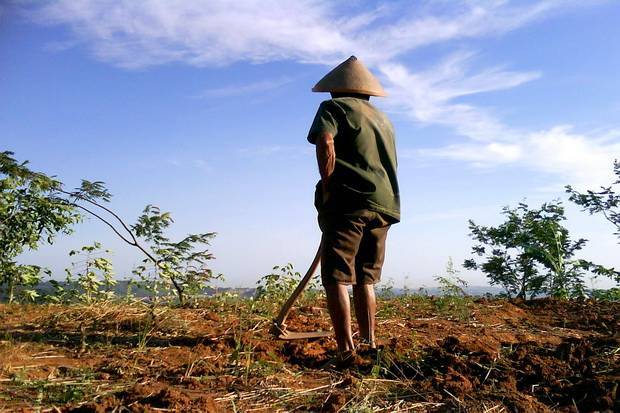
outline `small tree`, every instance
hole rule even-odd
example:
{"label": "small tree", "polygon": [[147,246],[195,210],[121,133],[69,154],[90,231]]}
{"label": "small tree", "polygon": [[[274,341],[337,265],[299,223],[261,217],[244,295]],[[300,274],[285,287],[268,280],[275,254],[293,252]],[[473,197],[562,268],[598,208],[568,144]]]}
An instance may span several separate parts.
{"label": "small tree", "polygon": [[[566,192],[570,194],[569,200],[580,206],[591,214],[602,214],[606,220],[615,226],[615,234],[620,240],[620,161],[616,160],[614,163],[614,172],[618,179],[611,185],[607,187],[601,187],[599,191],[588,190],[584,193],[579,192],[571,187],[570,185],[566,186]],[[612,187],[619,186],[617,192]]]}
{"label": "small tree", "polygon": [[588,269],[595,264],[583,260],[574,258],[575,253],[584,247],[587,241],[581,238],[575,241],[571,241],[568,230],[560,225],[560,221],[565,220],[563,208],[559,204],[555,205],[546,205],[553,211],[551,216],[543,220],[533,228],[536,242],[530,249],[537,262],[541,264],[546,271],[545,275],[544,290],[554,296],[560,298],[577,297],[581,298],[585,296],[583,277]]}
{"label": "small tree", "polygon": [[562,298],[584,295],[583,278],[588,271],[595,273],[614,271],[581,259],[575,259],[574,255],[587,243],[586,239],[571,240],[568,230],[560,224],[565,220],[564,209],[559,201],[544,204],[538,209],[530,209],[527,204],[521,202],[515,210],[505,206],[502,212],[508,219],[497,227],[478,226],[470,220],[471,237],[479,243],[472,248],[473,254],[485,258],[481,264],[474,259],[465,260],[464,266],[469,269],[481,269],[487,276],[492,284],[498,284],[504,287],[508,296],[516,296],[524,299],[533,297],[544,292]]}
{"label": "small tree", "polygon": [[472,248],[472,253],[485,259],[481,264],[472,259],[465,260],[463,267],[474,270],[479,269],[488,276],[492,285],[501,285],[505,290],[508,296],[516,296],[525,299],[528,295],[533,296],[541,293],[544,278],[539,272],[534,258],[531,252],[531,247],[534,242],[531,229],[535,221],[534,215],[525,204],[520,204],[517,209],[503,208],[502,212],[507,218],[506,222],[497,227],[489,227],[476,225],[473,220],[469,221],[470,236],[479,243]]}
{"label": "small tree", "polygon": [[[570,186],[566,186],[566,190],[570,195],[569,200],[582,207],[584,211],[588,211],[591,215],[596,214],[600,214],[616,228],[614,234],[620,239],[620,161],[614,161],[614,170],[617,180],[611,185],[607,187],[601,187],[599,191],[588,190],[584,193],[579,192]],[[595,274],[606,276],[613,279],[620,284],[620,272],[600,266],[593,266],[592,270]],[[619,187],[614,189],[615,186]]]}
{"label": "small tree", "polygon": [[36,293],[32,288],[40,282],[41,267],[17,264],[16,259],[23,251],[37,249],[41,243],[53,243],[55,235],[59,233],[70,234],[72,225],[80,220],[80,216],[72,205],[65,202],[58,202],[56,198],[57,189],[62,183],[41,173],[31,171],[27,166],[27,162],[19,163],[11,156],[12,152],[1,152],[0,157],[0,285],[5,287],[9,303],[14,300],[16,287],[26,287],[25,294],[31,298],[36,298]]}
{"label": "small tree", "polygon": [[181,305],[185,304],[190,296],[200,293],[206,286],[209,281],[222,278],[221,275],[215,275],[207,266],[207,261],[213,259],[213,255],[207,250],[211,239],[215,237],[215,233],[190,234],[178,242],[173,242],[165,235],[165,231],[173,221],[169,212],[161,212],[159,208],[149,204],[138,219],[137,223],[131,227],[137,237],[141,237],[150,243],[151,254],[134,272],[143,277],[150,272],[155,276],[151,280],[158,280],[163,282],[164,288],[168,283],[174,289]]}

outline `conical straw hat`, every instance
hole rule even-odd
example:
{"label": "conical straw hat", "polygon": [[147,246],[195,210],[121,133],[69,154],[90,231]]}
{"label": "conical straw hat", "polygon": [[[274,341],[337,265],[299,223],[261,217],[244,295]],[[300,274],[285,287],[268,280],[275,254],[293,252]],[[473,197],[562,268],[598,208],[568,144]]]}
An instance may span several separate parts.
{"label": "conical straw hat", "polygon": [[339,65],[322,78],[312,89],[313,92],[357,93],[374,96],[387,96],[380,83],[356,56],[352,56]]}

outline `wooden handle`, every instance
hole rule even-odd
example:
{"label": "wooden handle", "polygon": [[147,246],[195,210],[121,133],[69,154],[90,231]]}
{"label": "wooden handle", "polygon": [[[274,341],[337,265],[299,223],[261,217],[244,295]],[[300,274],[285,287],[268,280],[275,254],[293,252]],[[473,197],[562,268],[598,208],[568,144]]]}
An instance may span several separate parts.
{"label": "wooden handle", "polygon": [[305,275],[301,280],[299,284],[285,303],[281,309],[277,317],[274,321],[275,328],[281,329],[285,326],[284,324],[289,313],[294,303],[305,289],[316,270],[320,262],[322,247],[322,241],[310,266]]}

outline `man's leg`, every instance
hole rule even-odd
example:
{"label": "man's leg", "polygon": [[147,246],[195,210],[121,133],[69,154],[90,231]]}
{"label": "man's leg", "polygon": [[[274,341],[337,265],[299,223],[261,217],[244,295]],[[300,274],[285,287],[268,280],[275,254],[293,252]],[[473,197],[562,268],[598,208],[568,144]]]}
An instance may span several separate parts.
{"label": "man's leg", "polygon": [[355,259],[364,230],[364,223],[356,214],[339,214],[335,215],[319,214],[319,222],[323,235],[323,247],[321,263],[321,270],[322,282],[326,292],[328,307],[334,330],[339,352],[354,351],[351,327],[350,302],[347,285],[355,283]]}
{"label": "man's leg", "polygon": [[374,333],[375,329],[376,300],[375,295],[374,285],[370,284],[358,284],[353,286],[353,295],[355,310],[361,338],[367,341],[371,348],[375,348],[376,346]]}
{"label": "man's leg", "polygon": [[375,336],[375,325],[376,303],[374,284],[380,281],[385,255],[385,243],[389,226],[388,222],[378,213],[374,212],[369,212],[369,224],[364,230],[363,236],[361,240],[356,258],[356,264],[357,284],[353,289],[353,295],[357,321],[359,326],[361,338],[367,340],[369,345],[373,348],[376,347]]}
{"label": "man's leg", "polygon": [[354,347],[351,328],[350,303],[349,297],[346,284],[333,284],[325,285],[328,309],[332,322],[334,328],[334,332],[339,352],[353,351]]}

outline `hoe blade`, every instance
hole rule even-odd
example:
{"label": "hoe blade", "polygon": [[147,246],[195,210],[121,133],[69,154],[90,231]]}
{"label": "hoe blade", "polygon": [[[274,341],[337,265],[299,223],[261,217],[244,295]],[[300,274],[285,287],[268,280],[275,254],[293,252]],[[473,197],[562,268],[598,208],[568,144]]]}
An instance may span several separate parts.
{"label": "hoe blade", "polygon": [[332,335],[332,331],[325,331],[303,332],[295,332],[284,330],[278,334],[277,338],[281,340],[294,340],[307,339],[327,337]]}

